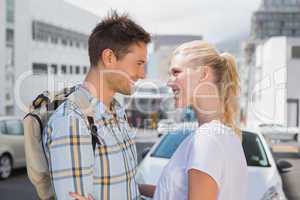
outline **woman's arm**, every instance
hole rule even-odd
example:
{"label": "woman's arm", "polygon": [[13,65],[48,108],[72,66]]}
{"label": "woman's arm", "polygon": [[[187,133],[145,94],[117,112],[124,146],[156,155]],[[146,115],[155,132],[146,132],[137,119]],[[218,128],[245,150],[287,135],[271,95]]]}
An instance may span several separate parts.
{"label": "woman's arm", "polygon": [[218,187],[217,184],[213,178],[207,174],[198,170],[194,169],[190,169],[188,172],[188,200],[217,200],[218,191]]}
{"label": "woman's arm", "polygon": [[139,188],[140,194],[147,197],[151,197],[151,199],[154,195],[155,190],[156,186],[152,185],[144,184],[139,184]]}

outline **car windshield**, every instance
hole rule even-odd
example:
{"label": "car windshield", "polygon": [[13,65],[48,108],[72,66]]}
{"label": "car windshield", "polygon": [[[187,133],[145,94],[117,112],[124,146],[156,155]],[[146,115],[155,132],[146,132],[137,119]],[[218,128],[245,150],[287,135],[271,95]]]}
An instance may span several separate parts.
{"label": "car windshield", "polygon": [[[248,166],[263,167],[270,167],[270,165],[263,145],[260,139],[257,134],[248,132],[243,132],[243,147]],[[151,155],[153,157],[158,157],[163,158],[170,159],[178,147],[182,142],[193,130],[194,129],[182,129],[184,130],[179,130],[170,132],[164,137]]]}
{"label": "car windshield", "polygon": [[178,147],[182,142],[193,130],[189,129],[182,129],[184,130],[180,130],[169,132],[168,133],[161,141],[155,150],[151,155],[153,157],[158,157],[163,158],[170,159]]}

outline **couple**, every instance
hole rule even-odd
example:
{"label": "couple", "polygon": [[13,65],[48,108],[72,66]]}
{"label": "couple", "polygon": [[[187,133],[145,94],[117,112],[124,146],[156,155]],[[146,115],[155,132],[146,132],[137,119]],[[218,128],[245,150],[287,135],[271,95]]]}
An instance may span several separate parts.
{"label": "couple", "polygon": [[89,108],[93,116],[99,141],[94,150],[91,143],[90,128],[86,122],[84,114],[74,104],[67,100],[58,108],[48,121],[44,143],[48,159],[52,181],[57,199],[102,200],[129,200],[140,199],[140,195],[152,197],[156,200],[244,200],[246,195],[247,172],[245,159],[241,143],[241,135],[235,121],[238,110],[237,97],[239,93],[239,82],[236,64],[233,57],[226,53],[220,54],[211,44],[201,41],[188,42],[180,46],[174,51],[169,71],[170,78],[168,84],[174,91],[177,107],[192,106],[196,112],[200,127],[181,144],[162,173],[157,186],[138,184],[135,179],[137,163],[137,156],[133,133],[130,131],[124,110],[114,98],[115,93],[130,95],[134,82],[145,77],[145,65],[147,61],[147,45],[150,41],[150,35],[140,26],[124,15],[120,16],[114,12],[96,26],[89,38],[89,55],[91,66],[83,84],[77,86],[74,92],[80,93],[82,97],[90,102]]}

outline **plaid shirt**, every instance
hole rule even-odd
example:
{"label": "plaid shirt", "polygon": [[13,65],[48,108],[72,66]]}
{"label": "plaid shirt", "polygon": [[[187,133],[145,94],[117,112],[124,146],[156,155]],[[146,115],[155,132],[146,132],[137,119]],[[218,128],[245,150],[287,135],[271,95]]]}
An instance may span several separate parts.
{"label": "plaid shirt", "polygon": [[96,144],[95,153],[93,150],[90,130],[85,118],[77,107],[68,100],[58,107],[49,120],[45,132],[44,143],[46,154],[48,158],[50,172],[57,199],[72,199],[68,193],[71,192],[77,192],[84,196],[91,194],[95,199],[108,200],[132,200],[139,199],[139,193],[137,184],[135,178],[137,163],[137,156],[133,133],[130,129],[126,118],[124,109],[114,100],[112,105],[115,111],[114,113],[109,112],[105,105],[90,94],[83,86],[80,85],[75,88],[84,93],[85,97],[91,102],[96,102],[92,108],[95,115],[94,121],[97,128],[97,135],[101,144]]}

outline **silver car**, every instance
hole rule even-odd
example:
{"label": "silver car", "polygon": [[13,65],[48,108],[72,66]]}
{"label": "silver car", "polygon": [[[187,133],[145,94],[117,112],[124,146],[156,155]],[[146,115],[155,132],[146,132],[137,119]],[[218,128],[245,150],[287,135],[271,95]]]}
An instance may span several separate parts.
{"label": "silver car", "polygon": [[11,174],[13,169],[22,167],[26,166],[25,154],[24,145],[24,133],[22,120],[18,118],[14,117],[0,117],[0,179],[8,178]]}

